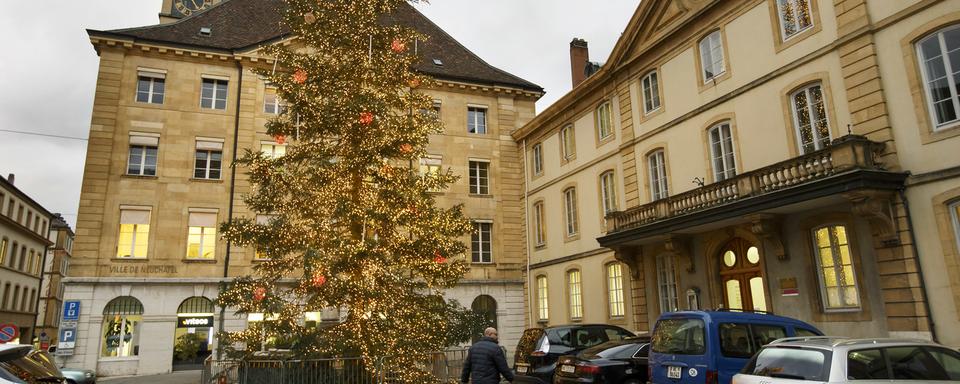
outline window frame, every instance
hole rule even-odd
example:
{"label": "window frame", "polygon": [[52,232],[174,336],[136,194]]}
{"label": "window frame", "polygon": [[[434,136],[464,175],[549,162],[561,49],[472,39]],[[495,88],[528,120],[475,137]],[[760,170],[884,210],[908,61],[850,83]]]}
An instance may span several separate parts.
{"label": "window frame", "polygon": [[575,128],[573,124],[567,124],[561,128],[559,133],[561,157],[564,163],[568,162],[576,158],[576,145]]}
{"label": "window frame", "polygon": [[[736,177],[738,173],[737,164],[736,144],[733,133],[732,120],[725,120],[711,125],[707,132],[708,145],[710,149],[710,162],[713,173],[714,182],[718,182],[728,180]],[[724,169],[717,169],[717,158],[715,144],[720,144],[721,153],[719,158],[722,162]],[[726,132],[729,138],[730,146],[728,155],[723,144],[727,141],[723,136],[725,126]],[[713,140],[713,132],[718,130],[720,141],[716,143]],[[727,173],[732,173],[729,177]]]}
{"label": "window frame", "polygon": [[[864,304],[861,295],[861,289],[856,268],[854,249],[851,234],[856,234],[850,230],[850,226],[844,223],[827,223],[812,228],[810,232],[817,275],[817,279],[821,302],[820,309],[825,313],[840,313],[859,312],[863,310]],[[845,296],[843,289],[852,286],[848,285],[841,286],[839,278],[843,273],[842,268],[843,266],[838,244],[834,244],[834,237],[832,229],[843,226],[847,241],[845,245],[850,259],[850,266],[853,279],[852,287],[854,288],[858,306],[830,307],[824,273],[825,268],[822,264],[822,257],[817,239],[817,232],[826,228],[830,237],[831,253],[833,264],[833,271],[837,279],[838,297],[842,303]],[[841,271],[837,271],[838,261]]]}
{"label": "window frame", "polygon": [[[223,150],[201,149],[195,149],[194,166],[194,171],[193,178],[201,180],[222,180],[222,176]],[[216,162],[220,165],[215,169],[219,177],[210,177],[211,172],[214,170],[211,166],[213,162],[213,154],[218,154],[221,158]],[[202,153],[206,153],[205,168],[197,168],[196,162],[200,160],[198,157]],[[203,175],[198,177],[197,172],[203,170]]]}
{"label": "window frame", "polygon": [[[661,109],[662,104],[660,96],[659,74],[657,69],[653,69],[641,78],[640,86],[643,99],[643,103],[644,115],[649,115]],[[648,107],[648,104],[653,104],[654,101],[656,106]]]}
{"label": "window frame", "polygon": [[539,176],[543,174],[543,149],[542,143],[537,143],[532,146],[531,152],[533,176]]}
{"label": "window frame", "polygon": [[[227,102],[229,98],[229,84],[230,82],[228,78],[201,76],[200,101],[199,105],[201,110],[219,110],[224,111],[228,109]],[[211,97],[203,97],[205,83],[212,83],[211,93]],[[218,95],[221,86],[223,87],[222,91],[223,98],[219,100]],[[222,102],[223,107],[218,107],[218,102]],[[210,102],[208,106],[204,106],[206,102]]]}
{"label": "window frame", "polygon": [[[127,165],[125,175],[134,176],[157,177],[159,158],[159,145],[152,145],[130,144],[129,146],[127,158]],[[148,151],[152,148],[155,153],[153,157],[154,161],[152,165],[153,167],[153,174],[146,174]],[[133,164],[133,157],[135,149],[139,149],[140,163],[139,161],[137,173],[130,172]]]}
{"label": "window frame", "polygon": [[[134,99],[136,103],[147,104],[163,105],[165,101],[165,75],[158,73],[151,75],[154,73],[145,74],[145,71],[139,71],[137,78],[137,86]],[[141,86],[143,81],[148,81],[147,89],[142,91]],[[140,94],[146,94],[146,100],[140,100]],[[162,85],[160,90],[158,92],[157,87],[158,83]],[[159,97],[159,101],[155,100]]]}
{"label": "window frame", "polygon": [[[494,224],[492,220],[473,220],[472,223],[474,230],[471,234],[471,264],[493,264],[493,224]],[[484,242],[483,233],[484,226],[489,226],[487,233],[487,238]],[[480,249],[474,249],[473,246],[474,242],[478,245]],[[475,252],[477,255],[476,262],[474,256]],[[486,261],[484,257],[485,253],[487,257]],[[485,243],[487,247],[483,247]]]}
{"label": "window frame", "polygon": [[661,147],[648,153],[647,158],[647,166],[650,198],[652,202],[669,197],[669,186],[667,176],[665,150]]}
{"label": "window frame", "polygon": [[[807,154],[827,148],[831,143],[833,139],[833,135],[830,124],[830,118],[824,86],[821,81],[815,81],[802,86],[796,89],[788,95],[788,101],[790,105],[792,121],[794,127],[793,131],[796,138],[797,149],[799,154]],[[803,133],[800,126],[800,112],[797,108],[796,99],[802,92],[805,96],[806,100],[807,117],[810,122],[808,128],[813,139],[812,143],[813,149],[808,151],[803,140]],[[812,101],[812,88],[818,88],[820,93],[820,100],[822,104],[820,107],[824,114],[817,119],[816,105]],[[827,135],[825,144],[823,137],[819,137],[819,130],[815,126],[819,121],[823,121],[826,126]]]}
{"label": "window frame", "polygon": [[[489,108],[484,106],[468,105],[467,108],[467,134],[485,135],[488,134],[488,119],[487,117]],[[471,122],[474,127],[472,132],[471,130]],[[473,116],[472,121],[471,120],[471,116]]]}
{"label": "window frame", "polygon": [[277,92],[277,87],[267,86],[264,88],[263,107],[263,113],[271,115],[280,115],[286,112],[287,106]]}
{"label": "window frame", "polygon": [[533,222],[535,247],[539,248],[546,246],[547,240],[545,225],[545,203],[543,200],[539,200],[533,203]]}
{"label": "window frame", "polygon": [[[107,355],[106,333],[102,331],[99,337],[101,346],[97,354],[99,359],[105,360],[116,359],[129,359],[139,356],[139,349],[142,345],[140,339],[144,323],[143,316],[143,307],[142,302],[131,296],[118,296],[108,302],[103,311],[103,320],[101,323],[101,329],[107,328],[108,321],[119,320],[120,326],[120,333],[119,342],[116,348],[118,352],[116,356]],[[111,305],[116,299],[129,298],[136,301],[139,307],[139,311],[134,310],[129,313],[125,313],[128,311],[118,311],[118,313],[108,313],[108,309],[112,309]],[[126,335],[127,325],[128,321],[133,328],[133,332],[129,332],[131,336],[128,342],[122,335]],[[120,353],[128,343],[131,345],[129,354]]]}
{"label": "window frame", "polygon": [[577,189],[574,185],[566,188],[562,191],[564,206],[564,215],[565,237],[568,239],[574,239],[580,234],[578,216],[579,212],[577,192]]}
{"label": "window frame", "polygon": [[[810,0],[774,0],[776,13],[779,26],[780,36],[780,42],[786,42],[815,27],[814,6]],[[801,28],[799,23],[797,23],[797,28],[792,34],[787,34],[786,27],[787,22],[784,19],[784,14],[782,11],[782,2],[794,2],[794,9],[797,10],[796,3],[802,3],[806,5],[806,10],[809,17],[809,25]],[[797,21],[798,12],[794,12],[794,17]]]}
{"label": "window frame", "polygon": [[[217,260],[217,254],[218,242],[217,235],[218,231],[217,227],[219,216],[219,211],[210,209],[190,209],[188,212],[188,220],[186,242],[186,247],[184,255],[184,260],[201,261],[208,261]],[[214,221],[213,226],[191,225],[194,214],[201,215],[214,215]],[[208,231],[212,231],[213,240],[211,245],[213,249],[210,257],[205,257],[206,236],[212,236]],[[191,256],[191,245],[198,244],[197,252],[196,256]],[[199,243],[192,242],[193,236],[199,236]],[[194,228],[199,228],[199,234],[192,233]]]}
{"label": "window frame", "polygon": [[949,214],[952,220],[953,227],[954,239],[957,249],[960,250],[960,199],[947,203],[947,205]]}
{"label": "window frame", "polygon": [[[654,271],[656,275],[657,293],[660,312],[663,313],[678,311],[680,310],[680,302],[676,263],[673,255],[662,253],[655,258],[655,267]],[[665,309],[665,305],[670,304],[672,299],[673,309]],[[669,265],[669,271],[665,269]]]}
{"label": "window frame", "polygon": [[[608,317],[611,319],[621,319],[625,317],[626,313],[626,306],[625,289],[623,269],[623,264],[618,262],[609,262],[604,266],[606,281],[607,305]],[[612,272],[612,269],[616,269],[617,274],[615,276]]]}
{"label": "window frame", "polygon": [[611,169],[601,173],[599,177],[600,190],[601,208],[601,214],[604,219],[611,213],[615,212],[619,209],[616,178],[616,174],[615,170]]}
{"label": "window frame", "polygon": [[[699,73],[702,80],[702,85],[707,85],[718,80],[723,75],[727,73],[726,67],[727,63],[725,51],[723,33],[719,28],[705,35],[697,41],[699,63],[700,63]],[[719,69],[712,66],[718,63],[712,56],[715,52],[719,54]],[[711,61],[710,62],[711,67],[707,68],[708,63],[703,53],[709,51]],[[717,47],[712,45],[714,35]],[[715,71],[708,76],[708,69]],[[709,43],[705,50],[704,42]]]}
{"label": "window frame", "polygon": [[[264,156],[270,159],[276,159],[286,155],[287,144],[278,144],[274,141],[270,141],[262,140],[260,143],[260,153]],[[283,153],[277,154],[277,147],[283,147]],[[270,146],[271,151],[268,154],[264,149],[265,146]]]}
{"label": "window frame", "polygon": [[541,322],[549,322],[549,285],[547,275],[538,275],[535,280],[536,282],[537,305],[538,321]]}
{"label": "window frame", "polygon": [[[490,174],[491,160],[470,158],[468,161],[468,175],[469,191],[470,195],[487,196],[491,195],[491,179]],[[481,166],[482,163],[486,166]]]}
{"label": "window frame", "polygon": [[615,136],[614,134],[612,102],[610,100],[606,100],[598,105],[595,110],[595,122],[598,141],[601,142],[608,140]]}
{"label": "window frame", "polygon": [[[151,237],[151,222],[153,217],[152,212],[152,207],[127,207],[121,206],[119,210],[118,225],[117,252],[115,256],[116,259],[124,259],[145,260],[149,258]],[[121,244],[120,240],[122,236],[124,224],[132,226],[130,247],[128,256],[120,256]],[[128,223],[123,222],[124,211],[133,211],[146,212],[147,217],[146,224]],[[147,238],[145,244],[143,244],[144,253],[143,256],[136,255],[138,234],[143,234],[144,232]],[[139,226],[146,226],[146,232],[139,231]]]}
{"label": "window frame", "polygon": [[[954,74],[950,72],[954,68],[954,63],[950,62],[949,53],[945,52],[946,48],[944,37],[945,32],[960,28],[960,22],[937,29],[924,35],[913,44],[921,76],[920,80],[923,91],[923,98],[928,115],[931,120],[932,131],[936,133],[960,126],[960,93]],[[931,99],[930,76],[926,63],[927,59],[924,55],[921,45],[925,42],[933,38],[937,39],[940,57],[942,58],[950,97],[952,106],[953,104],[955,119],[940,124],[936,114],[936,103]],[[956,70],[960,73],[960,63],[956,63]]]}
{"label": "window frame", "polygon": [[[567,287],[568,313],[570,321],[575,322],[583,321],[583,294],[582,273],[580,268],[571,268],[565,272]],[[574,275],[577,279],[572,279]]]}

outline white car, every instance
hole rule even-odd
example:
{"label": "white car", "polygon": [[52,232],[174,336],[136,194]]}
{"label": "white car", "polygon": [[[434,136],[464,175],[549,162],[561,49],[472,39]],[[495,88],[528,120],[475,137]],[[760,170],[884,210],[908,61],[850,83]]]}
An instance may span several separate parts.
{"label": "white car", "polygon": [[777,340],[763,347],[733,379],[732,384],[828,383],[850,383],[929,382],[960,382],[960,352],[929,341],[894,339],[853,339],[833,337],[797,337]]}

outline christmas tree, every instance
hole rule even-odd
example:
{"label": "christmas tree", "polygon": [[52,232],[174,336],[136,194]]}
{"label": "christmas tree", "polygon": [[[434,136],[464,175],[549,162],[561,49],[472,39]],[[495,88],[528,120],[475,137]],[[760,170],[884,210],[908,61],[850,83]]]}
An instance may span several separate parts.
{"label": "christmas tree", "polygon": [[[257,70],[258,74],[275,87],[286,108],[265,127],[278,142],[289,144],[283,157],[247,151],[236,163],[248,172],[252,191],[244,197],[247,206],[270,220],[236,219],[222,227],[224,236],[238,246],[250,247],[269,260],[256,266],[254,275],[238,278],[221,292],[218,304],[237,309],[238,313],[263,313],[268,320],[241,332],[222,335],[221,344],[262,342],[262,336],[284,341],[304,356],[393,356],[385,367],[409,382],[431,380],[426,374],[414,368],[427,352],[444,349],[455,337],[449,319],[461,317],[454,303],[443,300],[442,291],[454,285],[466,271],[465,246],[459,239],[472,228],[459,207],[437,208],[432,193],[457,179],[449,172],[421,174],[414,166],[424,154],[429,135],[442,132],[442,126],[432,109],[432,99],[420,90],[433,84],[431,79],[410,69],[417,62],[416,46],[427,38],[409,28],[391,24],[389,15],[408,0],[287,0],[282,13],[295,41],[262,48],[262,56],[276,59],[275,68]],[[303,314],[331,307],[345,310],[343,321],[326,328],[304,326]]]}

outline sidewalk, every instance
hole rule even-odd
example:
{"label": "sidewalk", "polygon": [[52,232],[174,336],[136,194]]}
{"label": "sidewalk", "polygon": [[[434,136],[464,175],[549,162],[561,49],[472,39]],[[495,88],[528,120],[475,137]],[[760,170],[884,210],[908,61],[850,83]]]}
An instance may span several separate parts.
{"label": "sidewalk", "polygon": [[143,376],[113,377],[98,379],[98,383],[121,384],[199,384],[201,377],[201,371],[181,371],[168,374],[159,375]]}

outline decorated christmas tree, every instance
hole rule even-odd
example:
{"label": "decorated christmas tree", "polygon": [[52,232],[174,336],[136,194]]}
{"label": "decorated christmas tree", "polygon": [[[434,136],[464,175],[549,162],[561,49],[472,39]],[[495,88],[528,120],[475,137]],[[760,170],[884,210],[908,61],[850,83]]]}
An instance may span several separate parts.
{"label": "decorated christmas tree", "polygon": [[[463,317],[456,304],[443,300],[443,290],[453,286],[466,271],[462,238],[471,228],[459,207],[438,208],[430,191],[442,189],[456,178],[449,172],[421,174],[417,166],[430,136],[442,132],[442,126],[432,109],[432,99],[421,90],[433,84],[431,79],[411,70],[417,59],[416,46],[427,39],[411,29],[390,23],[390,14],[408,0],[286,0],[284,20],[295,39],[290,43],[264,47],[259,54],[276,60],[275,66],[257,73],[275,88],[286,107],[283,112],[267,124],[268,133],[288,147],[283,157],[248,151],[236,164],[248,172],[252,190],[243,198],[250,210],[261,214],[261,220],[237,218],[223,226],[224,236],[238,246],[254,250],[269,261],[258,264],[253,275],[236,279],[221,293],[218,304],[237,309],[239,314],[262,313],[267,320],[244,331],[221,335],[222,345],[247,342],[247,350],[257,350],[264,339],[279,340],[303,356],[393,356],[385,369],[400,373],[408,382],[430,380],[414,366],[427,352],[441,350],[458,337],[449,320]],[[304,312],[321,312],[325,307],[344,310],[342,321],[326,328],[303,323]]]}

